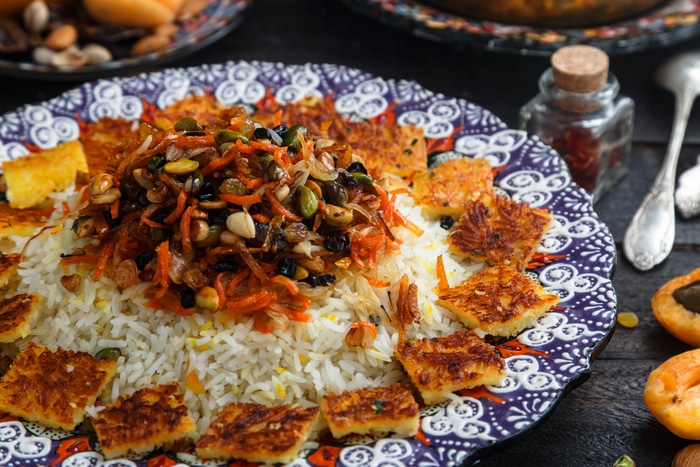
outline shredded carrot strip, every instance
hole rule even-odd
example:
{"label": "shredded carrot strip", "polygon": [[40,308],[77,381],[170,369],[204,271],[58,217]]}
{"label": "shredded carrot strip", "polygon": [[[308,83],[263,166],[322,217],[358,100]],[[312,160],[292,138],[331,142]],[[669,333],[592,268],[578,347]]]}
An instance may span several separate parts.
{"label": "shredded carrot strip", "polygon": [[187,309],[182,307],[178,299],[169,293],[160,298],[153,298],[147,301],[144,305],[149,308],[160,310],[169,311],[182,316],[189,316],[194,314],[195,310],[194,308]]}
{"label": "shredded carrot strip", "polygon": [[271,185],[265,185],[265,193],[267,197],[271,204],[273,211],[281,215],[291,221],[296,222],[301,222],[303,219],[299,216],[286,209],[279,201],[276,197],[272,190]]}
{"label": "shredded carrot strip", "polygon": [[250,141],[249,146],[253,148],[261,151],[272,152],[278,151],[281,147],[270,143],[266,143],[261,141]]}
{"label": "shredded carrot strip", "polygon": [[229,202],[233,204],[242,205],[250,205],[260,203],[262,200],[262,193],[255,193],[257,194],[243,195],[223,194],[219,194],[219,199]]}
{"label": "shredded carrot strip", "polygon": [[184,187],[183,187],[178,194],[176,203],[176,207],[164,220],[163,218],[163,223],[167,224],[171,224],[177,221],[182,215],[185,209],[188,194],[187,193]]}
{"label": "shredded carrot strip", "polygon": [[300,311],[295,310],[278,303],[271,303],[266,306],[272,311],[277,312],[286,316],[293,320],[303,322],[310,322],[312,319],[311,315],[306,314]]}
{"label": "shredded carrot strip", "polygon": [[235,294],[235,290],[237,286],[245,280],[248,276],[250,270],[242,269],[234,274],[227,285],[226,292],[227,295],[232,296]]}
{"label": "shredded carrot strip", "polygon": [[103,239],[101,242],[97,252],[98,261],[95,269],[92,275],[92,279],[95,281],[99,280],[106,266],[109,259],[113,256],[115,248],[115,242],[110,239]]}
{"label": "shredded carrot strip", "polygon": [[387,281],[384,281],[370,276],[364,275],[363,277],[367,280],[372,287],[379,288],[385,288],[389,286],[391,284]]}
{"label": "shredded carrot strip", "polygon": [[439,255],[436,262],[436,273],[438,281],[438,290],[441,291],[448,289],[449,285],[444,265],[443,255]]}
{"label": "shredded carrot strip", "polygon": [[170,227],[166,225],[152,220],[144,216],[146,215],[142,215],[140,219],[145,224],[150,227],[155,228],[156,228],[166,229]]}
{"label": "shredded carrot strip", "polygon": [[235,143],[236,147],[240,152],[240,153],[254,155],[258,154],[258,150],[255,148],[249,143],[244,143],[241,139],[237,139]]}
{"label": "shredded carrot strip", "polygon": [[211,161],[205,166],[200,169],[200,173],[205,176],[228,165],[233,162],[238,154],[238,152],[230,149],[229,151],[225,153],[222,157],[215,159]]}
{"label": "shredded carrot strip", "polygon": [[268,225],[270,221],[271,220],[269,216],[263,213],[258,213],[256,214],[252,214],[251,217],[256,221],[259,223]]}
{"label": "shredded carrot strip", "polygon": [[217,309],[221,309],[225,301],[226,295],[226,289],[225,282],[226,278],[232,275],[228,272],[221,272],[217,274],[217,275],[214,281],[214,289],[216,290],[218,297],[218,301],[219,305]]}
{"label": "shredded carrot strip", "polygon": [[191,236],[191,222],[192,214],[196,208],[196,205],[189,205],[185,210],[182,215],[180,222],[180,229],[182,236],[182,242],[183,250],[187,251],[192,250],[193,246]]}
{"label": "shredded carrot strip", "polygon": [[117,200],[110,205],[110,215],[112,219],[117,219],[119,216],[119,212],[120,202],[121,201]]}
{"label": "shredded carrot strip", "polygon": [[277,294],[271,291],[263,290],[259,292],[236,300],[230,300],[226,302],[227,308],[221,312],[221,321],[225,323],[245,314],[257,311],[263,309],[276,300]]}
{"label": "shredded carrot strip", "polygon": [[282,113],[283,115],[282,109],[280,109],[275,112],[274,121],[274,125],[275,127],[280,125],[282,120]]}
{"label": "shredded carrot strip", "polygon": [[71,255],[62,257],[59,263],[60,266],[65,266],[75,264],[93,264],[93,265],[98,263],[98,257],[94,255]]}
{"label": "shredded carrot strip", "polygon": [[285,287],[292,295],[299,295],[299,287],[297,283],[293,280],[283,275],[276,275],[269,280],[269,283],[272,284],[276,283],[281,285]]}
{"label": "shredded carrot strip", "polygon": [[70,208],[69,204],[65,201],[63,201],[62,204],[62,213],[63,217],[67,216],[70,212]]}
{"label": "shredded carrot strip", "polygon": [[153,280],[154,284],[160,285],[160,289],[154,296],[159,299],[164,296],[168,289],[170,281],[170,277],[168,272],[171,258],[169,247],[169,241],[166,240],[156,247],[157,259],[157,265]]}

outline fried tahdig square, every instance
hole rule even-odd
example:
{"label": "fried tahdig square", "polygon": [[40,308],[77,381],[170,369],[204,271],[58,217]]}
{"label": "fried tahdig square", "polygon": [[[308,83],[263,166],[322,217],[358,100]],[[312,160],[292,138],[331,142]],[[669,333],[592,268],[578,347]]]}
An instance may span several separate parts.
{"label": "fried tahdig square", "polygon": [[21,254],[13,253],[8,253],[4,254],[0,253],[0,289],[6,286],[9,282],[11,278],[16,272],[21,261]]}
{"label": "fried tahdig square", "polygon": [[91,406],[116,372],[116,361],[95,358],[86,353],[67,350],[59,348],[55,351],[30,343],[27,348],[18,355],[0,381],[0,409],[18,417],[54,428],[72,430],[84,419],[86,406]]}
{"label": "fried tahdig square", "polygon": [[30,333],[32,324],[35,320],[39,312],[39,297],[31,294],[20,294],[0,300],[0,342],[5,343],[10,343],[22,338],[27,337]]}
{"label": "fried tahdig square", "polygon": [[483,194],[494,195],[492,167],[487,160],[463,157],[456,159],[450,160],[431,170],[424,169],[416,173],[413,179],[412,195],[416,203],[422,207],[425,214],[433,218],[443,216],[459,217],[463,211],[463,205],[468,201],[474,200]]}
{"label": "fried tahdig square", "polygon": [[308,438],[320,415],[319,406],[311,407],[292,406],[288,404],[268,407],[264,405],[251,403],[234,403],[225,407],[196,443],[196,453],[202,459],[223,458],[239,458],[249,462],[278,463],[287,463],[294,460]]}
{"label": "fried tahdig square", "polygon": [[494,265],[510,265],[521,271],[525,269],[532,258],[543,236],[551,224],[553,216],[547,210],[531,207],[526,203],[514,201],[502,196],[486,196],[464,204],[464,212],[453,226],[448,239],[450,251],[459,256],[469,258],[473,261]]}
{"label": "fried tahdig square", "polygon": [[376,434],[395,433],[402,436],[412,436],[416,434],[420,425],[419,407],[413,395],[410,384],[404,383],[396,383],[386,387],[381,387],[373,389],[364,388],[352,392],[348,391],[338,394],[330,394],[322,398],[321,410],[328,424],[333,437],[338,439],[350,434]]}
{"label": "fried tahdig square", "polygon": [[442,337],[400,341],[395,350],[395,355],[402,365],[411,381],[418,390],[426,404],[433,404],[450,393],[460,390],[485,385],[498,385],[505,379],[505,361],[497,352],[494,346],[490,345],[472,331],[458,331],[448,336]]}
{"label": "fried tahdig square", "polygon": [[64,190],[73,184],[78,172],[88,172],[88,165],[81,141],[74,140],[63,143],[51,149],[38,153],[32,153],[26,156],[4,162],[2,168],[4,178],[7,190],[6,197],[11,207],[20,209],[32,207],[39,205],[54,191]]}
{"label": "fried tahdig square", "polygon": [[531,326],[560,300],[558,294],[547,291],[538,283],[526,275],[511,267],[495,266],[477,272],[458,285],[438,292],[438,303],[451,311],[470,329],[479,328],[492,336],[512,336]]}
{"label": "fried tahdig square", "polygon": [[190,414],[183,395],[178,389],[177,382],[140,389],[130,395],[121,395],[115,403],[98,412],[96,417],[91,419],[102,449],[106,457],[110,459],[128,454],[142,454],[160,447],[167,443],[184,437],[196,430],[196,423]]}
{"label": "fried tahdig square", "polygon": [[9,203],[0,202],[0,240],[12,236],[20,236],[27,237],[32,235],[36,229],[44,226],[47,222],[46,211],[37,208],[17,209],[10,207]]}

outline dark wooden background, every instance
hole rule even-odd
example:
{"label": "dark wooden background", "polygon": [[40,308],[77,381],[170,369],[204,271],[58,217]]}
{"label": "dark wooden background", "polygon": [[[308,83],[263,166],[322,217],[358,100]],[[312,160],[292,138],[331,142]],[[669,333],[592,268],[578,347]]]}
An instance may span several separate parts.
{"label": "dark wooden background", "polygon": [[[288,64],[333,63],[358,68],[385,78],[415,80],[427,89],[454,97],[465,98],[494,112],[513,128],[517,126],[518,109],[537,92],[537,78],[548,66],[548,58],[491,52],[429,41],[378,23],[332,0],[256,0],[242,24],[220,41],[198,53],[168,63],[173,66],[190,66],[234,60],[280,61]],[[566,396],[556,410],[533,433],[511,446],[502,446],[479,466],[611,466],[620,454],[628,454],[641,466],[669,466],[676,452],[692,442],[674,436],[654,419],[643,403],[643,390],[649,373],[666,359],[690,348],[670,336],[656,321],[649,306],[652,293],[670,279],[700,267],[700,218],[677,221],[676,246],[668,259],[650,272],[637,272],[620,253],[614,282],[618,295],[619,309],[637,312],[641,322],[635,329],[619,328],[592,367],[591,378]],[[700,49],[700,36],[673,46],[611,57],[611,68],[621,83],[622,92],[636,100],[636,116],[632,172],[595,206],[613,233],[618,246],[632,216],[662,163],[671,126],[673,107],[672,95],[654,85],[653,72],[665,59],[680,51]],[[0,76],[0,114],[29,103],[50,99],[80,83],[76,81],[48,81]],[[678,171],[691,167],[700,148],[700,109],[693,113]]]}

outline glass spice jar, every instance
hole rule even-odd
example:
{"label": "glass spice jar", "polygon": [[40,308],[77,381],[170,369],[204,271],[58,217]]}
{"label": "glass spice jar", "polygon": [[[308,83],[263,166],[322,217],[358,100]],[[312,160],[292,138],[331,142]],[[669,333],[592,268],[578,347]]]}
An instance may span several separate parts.
{"label": "glass spice jar", "polygon": [[594,202],[598,200],[628,171],[634,113],[634,103],[630,98],[619,95],[619,83],[613,74],[609,72],[609,58],[602,50],[581,44],[558,49],[551,57],[551,68],[547,69],[539,79],[540,93],[520,109],[520,128],[538,137],[557,151],[566,162],[573,178],[577,184],[593,195]]}

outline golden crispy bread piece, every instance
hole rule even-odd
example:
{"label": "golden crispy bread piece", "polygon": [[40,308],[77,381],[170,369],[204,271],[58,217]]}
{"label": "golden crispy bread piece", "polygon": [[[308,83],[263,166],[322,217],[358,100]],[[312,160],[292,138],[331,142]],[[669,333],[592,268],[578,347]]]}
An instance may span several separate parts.
{"label": "golden crispy bread piece", "polygon": [[395,433],[402,436],[412,436],[416,434],[420,425],[419,407],[414,398],[410,384],[406,383],[395,383],[388,387],[383,387],[372,389],[363,388],[353,392],[345,391],[340,394],[333,394],[322,397],[321,410],[328,424],[333,437],[340,438],[349,434],[376,434]]}
{"label": "golden crispy bread piece", "polygon": [[20,294],[0,300],[0,342],[5,343],[9,343],[28,336],[31,330],[31,325],[35,320],[39,311],[39,297],[34,295],[26,294]]}
{"label": "golden crispy bread piece", "polygon": [[425,403],[432,404],[451,392],[488,384],[500,384],[505,377],[505,362],[493,346],[487,343],[472,331],[463,331],[444,337],[423,339],[411,341],[400,341],[395,350],[395,355],[402,364],[411,381],[420,393]]}
{"label": "golden crispy bread piece", "polygon": [[19,209],[12,208],[8,203],[0,202],[0,239],[6,238],[14,235],[27,237],[32,235],[36,229],[45,226],[47,219],[47,211],[35,208]]}
{"label": "golden crispy bread piece", "polygon": [[116,362],[111,360],[97,359],[86,353],[67,350],[59,348],[55,351],[30,343],[27,348],[16,357],[6,374],[0,380],[0,410],[30,421],[34,421],[50,427],[71,430],[81,423],[85,415],[85,407],[93,404],[106,385],[114,376],[116,369]]}
{"label": "golden crispy bread piece", "polygon": [[319,417],[320,407],[306,407],[283,405],[268,407],[260,404],[244,403],[236,403],[224,408],[196,443],[196,454],[202,458],[240,458],[249,462],[278,463],[287,463],[294,460],[303,446]]}
{"label": "golden crispy bread piece", "polygon": [[40,153],[35,153],[9,161],[3,163],[2,168],[7,189],[6,195],[11,207],[16,208],[29,208],[40,204],[54,191],[64,190],[73,184],[78,171],[87,172],[88,168],[86,157],[82,145],[79,141],[69,141]]}
{"label": "golden crispy bread piece", "polygon": [[425,169],[417,173],[413,179],[413,186],[412,195],[417,205],[423,206],[423,210],[429,217],[437,217],[445,215],[456,217],[460,216],[464,210],[463,206],[466,202],[475,200],[482,194],[493,195],[493,174],[489,162],[485,159],[475,159],[467,157],[464,157],[448,161],[431,170]]}
{"label": "golden crispy bread piece", "polygon": [[544,234],[548,229],[553,217],[547,210],[531,207],[526,203],[514,201],[502,196],[491,196],[485,195],[474,201],[467,202],[464,206],[464,212],[452,229],[449,239],[449,246],[452,253],[469,258],[474,261],[495,265],[501,264],[512,266],[521,271],[525,269],[532,258]]}
{"label": "golden crispy bread piece", "polygon": [[10,279],[16,272],[21,261],[21,254],[12,253],[2,254],[0,251],[0,288],[5,287],[8,283]]}
{"label": "golden crispy bread piece", "polygon": [[479,328],[493,336],[509,336],[516,335],[522,330],[533,326],[538,318],[545,314],[550,308],[558,303],[559,297],[556,293],[549,292],[525,274],[511,267],[499,266],[487,268],[471,276],[458,285],[439,292],[438,303],[450,310],[469,328]]}
{"label": "golden crispy bread piece", "polygon": [[183,437],[196,430],[196,424],[190,415],[183,394],[179,392],[177,382],[140,389],[130,395],[120,396],[114,404],[100,411],[92,421],[103,451],[107,458],[113,458],[129,454],[142,454],[160,447],[166,443]]}

